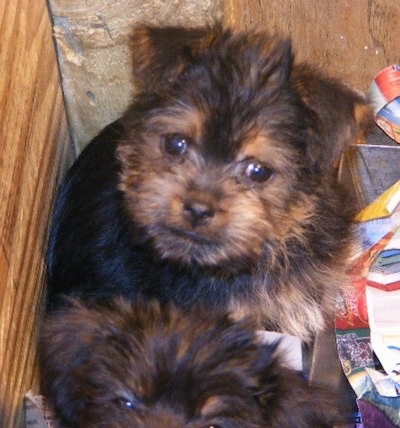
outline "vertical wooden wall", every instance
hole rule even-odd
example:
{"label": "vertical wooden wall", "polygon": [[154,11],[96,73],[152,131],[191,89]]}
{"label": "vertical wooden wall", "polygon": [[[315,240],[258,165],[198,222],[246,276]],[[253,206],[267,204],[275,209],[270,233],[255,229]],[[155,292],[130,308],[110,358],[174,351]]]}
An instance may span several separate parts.
{"label": "vertical wooden wall", "polygon": [[0,426],[6,428],[17,428],[23,426],[22,398],[25,392],[37,385],[35,366],[36,350],[35,342],[43,279],[43,246],[49,211],[61,162],[65,162],[67,152],[69,148],[66,122],[55,57],[50,23],[45,0],[1,0],[0,5],[0,32],[1,36],[0,51]]}
{"label": "vertical wooden wall", "polygon": [[277,31],[292,37],[295,51],[299,60],[307,60],[319,66],[323,70],[333,75],[344,79],[362,91],[366,91],[375,74],[384,67],[400,62],[399,26],[400,18],[400,1],[396,0],[270,0],[266,1],[254,0],[223,0],[225,21],[235,27],[244,29],[257,27],[273,32]]}

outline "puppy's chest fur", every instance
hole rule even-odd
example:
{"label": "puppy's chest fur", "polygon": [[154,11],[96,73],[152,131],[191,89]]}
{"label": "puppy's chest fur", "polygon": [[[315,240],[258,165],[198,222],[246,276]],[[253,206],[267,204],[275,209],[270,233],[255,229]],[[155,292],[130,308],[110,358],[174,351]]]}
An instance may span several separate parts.
{"label": "puppy's chest fur", "polygon": [[300,336],[306,340],[324,326],[324,314],[341,286],[351,238],[352,207],[335,177],[336,160],[346,145],[357,137],[368,115],[364,100],[345,85],[322,77],[305,66],[294,66],[289,43],[267,35],[247,34],[232,35],[228,30],[141,29],[133,38],[136,48],[133,55],[137,66],[134,75],[139,89],[136,100],[121,119],[104,130],[85,150],[69,173],[60,191],[49,244],[48,261],[50,301],[63,293],[98,300],[121,294],[134,299],[139,295],[177,303],[185,308],[200,303],[214,311],[229,309],[239,316],[248,313],[258,318],[260,325]]}

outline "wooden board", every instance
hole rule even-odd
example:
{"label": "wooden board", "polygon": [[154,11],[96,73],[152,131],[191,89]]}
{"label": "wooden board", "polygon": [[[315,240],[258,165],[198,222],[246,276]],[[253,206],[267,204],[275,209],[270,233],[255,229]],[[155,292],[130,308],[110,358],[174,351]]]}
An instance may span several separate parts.
{"label": "wooden board", "polygon": [[0,251],[0,427],[17,428],[22,426],[23,418],[22,408],[23,396],[31,387],[37,390],[37,379],[35,367],[36,349],[36,336],[43,285],[43,248],[49,212],[61,164],[65,165],[69,148],[66,123],[48,12],[45,0],[36,0],[33,8],[31,0],[14,0],[0,4],[0,32],[2,36],[0,46]]}
{"label": "wooden board", "polygon": [[223,0],[225,22],[239,29],[258,28],[274,32],[279,32],[292,37],[295,51],[299,60],[307,60],[319,66],[323,70],[333,75],[344,79],[357,88],[365,92],[376,73],[386,66],[400,62],[399,24],[400,20],[400,2],[396,0],[272,0],[265,1],[252,0]]}

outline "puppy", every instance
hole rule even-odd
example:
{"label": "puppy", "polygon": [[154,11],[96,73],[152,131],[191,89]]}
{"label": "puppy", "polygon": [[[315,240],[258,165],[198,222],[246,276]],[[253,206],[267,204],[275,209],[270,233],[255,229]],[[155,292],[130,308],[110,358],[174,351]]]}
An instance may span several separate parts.
{"label": "puppy", "polygon": [[344,281],[344,274],[351,240],[352,204],[336,180],[336,169],[340,153],[366,130],[371,116],[363,98],[345,84],[324,77],[307,66],[294,64],[290,41],[274,36],[255,33],[234,33],[219,27],[199,29],[145,27],[136,30],[132,38],[135,88],[137,93],[134,101],[122,118],[104,129],[86,148],[70,171],[61,187],[56,204],[47,255],[49,307],[53,309],[62,303],[61,295],[75,296],[88,301],[106,301],[115,295],[172,302],[186,309],[199,302],[213,311],[222,309],[241,316],[250,313],[258,318],[260,327],[296,335],[307,341],[324,326],[324,318]]}
{"label": "puppy", "polygon": [[161,307],[159,303],[139,304],[117,299],[108,305],[89,308],[77,302],[51,315],[44,325],[41,338],[41,363],[45,393],[51,400],[61,422],[70,428],[112,427],[153,428],[289,428],[329,427],[341,419],[333,397],[320,388],[311,386],[296,372],[282,365],[275,345],[261,343],[258,339],[254,324],[248,320],[234,321],[227,315],[210,316],[208,311],[197,309],[187,313],[168,304]]}

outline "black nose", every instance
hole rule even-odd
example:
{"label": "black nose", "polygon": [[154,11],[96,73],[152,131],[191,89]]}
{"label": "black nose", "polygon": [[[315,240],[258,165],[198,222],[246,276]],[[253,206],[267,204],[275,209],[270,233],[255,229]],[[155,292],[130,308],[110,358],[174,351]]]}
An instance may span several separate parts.
{"label": "black nose", "polygon": [[201,224],[205,222],[209,219],[213,217],[215,213],[215,209],[211,203],[195,200],[189,200],[184,203],[183,208],[183,213],[185,218],[192,226],[196,226]]}

